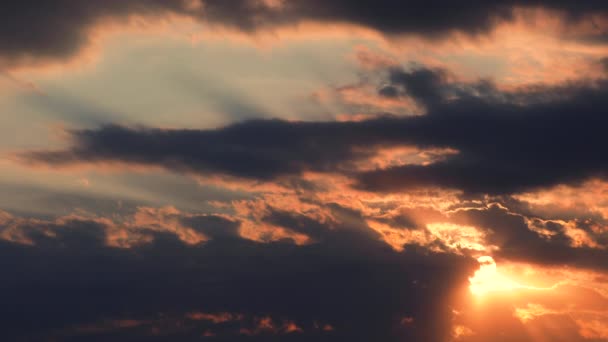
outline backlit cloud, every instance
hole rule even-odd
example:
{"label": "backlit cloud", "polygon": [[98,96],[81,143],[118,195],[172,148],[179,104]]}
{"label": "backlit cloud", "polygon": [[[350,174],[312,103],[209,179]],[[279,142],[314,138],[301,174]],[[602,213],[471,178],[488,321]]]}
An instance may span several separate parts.
{"label": "backlit cloud", "polygon": [[608,159],[605,152],[608,99],[608,6],[604,1],[536,0],[463,1],[321,0],[132,0],[64,1],[7,1],[0,16],[0,322],[0,341],[238,341],[608,342]]}

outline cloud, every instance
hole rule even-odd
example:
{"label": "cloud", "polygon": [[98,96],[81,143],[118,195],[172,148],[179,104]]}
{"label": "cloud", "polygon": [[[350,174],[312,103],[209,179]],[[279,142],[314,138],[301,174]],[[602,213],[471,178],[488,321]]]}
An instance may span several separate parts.
{"label": "cloud", "polygon": [[[452,243],[458,238],[453,232],[476,238],[478,233],[452,230],[456,225],[475,224],[485,237],[504,249],[505,254],[496,254],[500,259],[511,258],[512,247],[518,245],[531,251],[520,259],[527,268],[514,273],[509,267],[500,268],[506,276],[521,275],[523,279],[513,278],[523,285],[536,284],[525,280],[549,278],[546,286],[517,288],[510,296],[489,295],[483,303],[472,303],[468,293],[468,280],[478,266],[473,258],[446,251],[433,251],[436,245],[407,244],[402,250],[389,248],[361,213],[331,204],[332,220],[324,223],[293,211],[267,210],[260,219],[314,236],[314,243],[299,246],[288,240],[261,243],[234,234],[234,226],[217,217],[180,213],[170,208],[145,208],[136,223],[147,227],[152,240],[122,248],[106,244],[110,221],[63,218],[54,221],[26,220],[2,213],[2,225],[7,227],[17,221],[35,243],[31,245],[0,239],[0,275],[2,279],[0,316],[6,324],[1,335],[8,339],[104,340],[127,341],[138,339],[190,341],[204,336],[219,340],[242,341],[297,341],[311,339],[323,341],[367,341],[378,338],[385,341],[420,340],[448,341],[457,335],[464,341],[484,341],[503,330],[504,341],[536,341],[531,329],[541,335],[552,334],[558,325],[565,341],[584,341],[583,336],[603,338],[606,326],[597,323],[605,317],[608,300],[605,294],[605,282],[592,272],[571,267],[558,268],[552,260],[536,258],[550,247],[539,250],[539,241],[524,245],[521,240],[534,238],[521,232],[528,229],[523,218],[499,206],[477,209],[463,208],[433,219],[454,222],[444,233]],[[182,240],[170,225],[184,220],[210,234],[221,221],[227,230],[202,244],[190,244]],[[570,248],[564,241],[547,241],[558,252]],[[574,262],[567,265],[590,267],[579,257],[566,253]],[[539,262],[544,265],[530,268],[530,262]],[[598,262],[594,267],[605,267]]]}
{"label": "cloud", "polygon": [[62,216],[52,220],[48,219],[24,218],[0,210],[0,239],[14,243],[31,246],[61,245],[72,244],[76,245],[81,244],[85,247],[92,245],[103,245],[120,248],[128,248],[152,242],[156,233],[165,234],[172,234],[182,242],[187,244],[196,245],[212,239],[227,239],[240,237],[239,230],[240,222],[218,215],[190,214],[181,212],[173,207],[154,208],[144,207],[139,207],[130,215],[119,216],[115,211],[113,219],[85,213]]}
{"label": "cloud", "polygon": [[[150,336],[150,321],[155,322],[161,336],[186,340],[201,336],[210,326],[227,325],[224,331],[235,331],[230,324],[238,324],[255,335],[230,335],[231,341],[273,338],[266,331],[280,333],[281,341],[316,338],[323,341],[345,340],[366,341],[377,338],[387,341],[414,340],[443,340],[450,324],[450,302],[452,294],[464,285],[475,266],[475,261],[462,256],[434,253],[414,248],[399,252],[387,247],[370,229],[360,230],[351,227],[366,225],[359,215],[343,210],[336,213],[343,224],[325,228],[317,243],[299,246],[287,241],[261,243],[241,238],[213,239],[198,245],[185,243],[170,231],[150,231],[153,238],[149,243],[120,248],[109,246],[100,238],[92,239],[78,232],[96,232],[83,221],[65,222],[72,234],[46,238],[55,243],[41,243],[39,238],[34,246],[0,240],[1,309],[0,316],[4,323],[2,334],[6,339],[36,339],[79,327],[96,327],[100,321],[102,329],[78,330],[81,338],[101,338],[109,336],[118,341]],[[189,329],[172,332],[174,324],[157,324],[164,319],[195,312],[232,313],[246,321],[252,317],[253,326],[236,319],[216,324],[210,321],[185,322],[179,326]],[[402,317],[412,317],[415,322],[406,326],[401,324]],[[287,224],[291,226],[302,219],[295,215]],[[119,322],[140,322],[126,327]],[[259,328],[271,322],[273,329]],[[222,330],[211,330],[219,336]]]}
{"label": "cloud", "polygon": [[[74,150],[55,152],[31,152],[24,157],[29,160],[59,165],[87,160],[91,162],[100,161],[120,161],[162,166],[175,171],[209,173],[225,173],[232,176],[264,180],[283,175],[299,173],[308,169],[319,171],[335,169],[341,161],[357,159],[367,155],[371,155],[371,151],[354,151],[351,147],[362,144],[356,141],[357,136],[349,136],[349,130],[338,123],[294,123],[278,120],[255,120],[229,126],[215,130],[172,130],[141,128],[137,129],[112,125],[103,127],[99,130],[73,131],[76,145]],[[342,140],[336,139],[335,134],[342,134]],[[359,130],[365,127],[352,127]]]}
{"label": "cloud", "polygon": [[[533,216],[529,217],[510,210],[498,204],[492,204],[486,208],[464,209],[450,215],[450,219],[461,224],[470,224],[480,228],[486,235],[485,244],[498,246],[498,250],[494,252],[496,256],[507,260],[546,265],[570,265],[576,267],[591,269],[606,270],[606,265],[602,260],[608,257],[607,245],[595,242],[602,239],[603,232],[586,231],[580,228],[577,221],[568,222],[559,220],[545,221]],[[572,234],[571,230],[577,231],[580,235]],[[581,244],[581,240],[586,242]]]}
{"label": "cloud", "polygon": [[[357,57],[362,68],[359,82],[316,93],[317,99],[341,101],[347,111],[363,112],[331,121],[248,120],[213,128],[170,128],[120,125],[110,116],[110,124],[67,130],[67,145],[59,149],[25,150],[15,156],[28,167],[94,168],[96,172],[76,174],[70,184],[84,180],[77,190],[41,190],[38,186],[6,185],[3,204],[21,213],[0,211],[0,340],[97,340],[338,341],[561,341],[598,341],[608,337],[608,265],[607,205],[608,161],[604,149],[608,84],[605,73],[558,84],[579,69],[554,71],[560,76],[542,85],[514,86],[458,76],[445,69],[417,64],[399,65],[398,58],[360,50]],[[496,47],[478,49],[474,55],[492,55],[537,41],[522,39],[531,27],[521,23],[521,7],[542,12],[574,30],[557,38],[553,25],[541,57],[557,48],[559,59],[579,51],[565,63],[538,65],[566,65],[605,53],[580,40],[560,51],[561,39],[576,39],[607,24],[608,5],[603,1],[578,2],[563,0],[435,1],[347,0],[135,0],[27,2],[10,1],[0,16],[0,71],[15,65],[71,59],[90,47],[97,31],[143,18],[150,26],[169,18],[185,18],[249,36],[280,29],[305,29],[309,23],[323,31],[354,26],[395,42],[422,42],[431,45],[446,37],[464,38],[443,44],[424,62],[437,66],[474,46],[480,35],[490,34],[497,25],[518,44],[508,45],[495,35]],[[263,114],[258,108],[222,95],[217,105],[241,118]],[[520,64],[515,56],[527,55],[529,47],[507,56],[521,75],[530,72],[536,59]],[[96,173],[105,165],[124,174],[101,177]],[[468,291],[475,282],[497,291]],[[608,65],[605,59],[593,58],[593,69]],[[476,260],[493,260],[485,273]],[[125,202],[107,194],[132,194]],[[451,55],[435,53],[451,44]],[[164,176],[143,173],[161,169]],[[473,58],[464,62],[474,64],[485,59]]]}
{"label": "cloud", "polygon": [[389,69],[389,85],[384,86],[378,92],[380,96],[392,98],[403,96],[406,97],[411,97],[425,105],[431,105],[442,101],[443,96],[441,91],[446,80],[446,74],[442,69],[434,70],[423,68],[416,68],[408,72],[396,66]]}
{"label": "cloud", "polygon": [[530,8],[539,7],[559,11],[565,15],[565,21],[576,21],[594,15],[606,15],[607,6],[602,1],[587,1],[583,4],[573,1],[509,0],[489,2],[485,1],[435,1],[432,6],[425,2],[417,1],[404,3],[390,0],[376,1],[365,0],[349,1],[294,0],[284,1],[240,0],[227,2],[214,0],[155,0],[151,1],[137,0],[111,0],[100,2],[78,2],[64,0],[51,3],[42,3],[34,1],[9,1],[0,19],[0,61],[3,67],[49,59],[69,59],[90,43],[90,34],[94,27],[109,22],[125,22],[135,16],[151,18],[159,18],[171,16],[181,16],[246,32],[296,25],[303,22],[317,22],[331,24],[348,24],[370,28],[388,35],[411,33],[431,37],[438,37],[457,31],[475,35],[486,33],[498,23],[514,20],[514,9],[518,7]]}
{"label": "cloud", "polygon": [[[517,318],[511,301],[484,308],[483,317],[493,317],[488,327],[469,317],[465,320],[454,313],[473,309],[467,306],[468,280],[478,266],[471,254],[492,252],[499,262],[511,260],[534,266],[534,272],[519,272],[531,276],[547,267],[563,267],[556,270],[593,275],[588,269],[605,270],[605,249],[589,254],[589,247],[573,247],[562,223],[545,221],[508,210],[503,205],[463,200],[444,209],[432,209],[420,203],[389,199],[379,204],[360,198],[365,210],[354,210],[337,205],[318,188],[312,187],[308,190],[321,196],[315,200],[306,197],[305,188],[293,191],[300,201],[274,193],[233,205],[236,213],[230,217],[186,213],[173,208],[140,208],[132,217],[90,218],[75,215],[51,220],[26,219],[0,212],[0,229],[29,239],[30,243],[13,239],[0,240],[0,274],[3,281],[0,299],[4,304],[0,316],[7,323],[2,335],[8,338],[39,339],[45,337],[100,340],[167,339],[190,340],[206,334],[220,340],[276,340],[367,341],[378,338],[388,341],[415,340],[448,341],[454,331],[470,332],[461,336],[463,340],[482,341],[502,330],[508,331],[505,341],[535,341],[525,333],[530,326],[550,333],[556,322],[567,322],[570,341],[583,341],[577,329],[585,325],[585,335],[601,336],[601,326],[594,325],[593,317],[581,316],[588,310],[604,310],[605,305],[582,292],[566,289],[554,294],[576,294],[576,322],[566,316],[567,306],[552,307],[553,292],[544,297],[532,292],[518,297],[518,308],[526,309],[528,304],[541,303],[546,310],[524,323]],[[251,239],[241,232],[244,220],[250,220],[252,228],[259,230],[268,225],[311,237],[309,243],[299,244],[289,238],[275,240]],[[401,248],[389,244],[370,220],[381,222],[398,233],[429,231],[421,240],[411,239],[402,241]],[[600,280],[590,281],[548,269],[553,278],[605,289]],[[550,240],[537,232],[530,221],[556,233]],[[205,235],[205,241],[193,244],[188,237],[195,232]],[[476,248],[490,245],[500,247],[495,251]],[[559,317],[547,316],[546,311],[560,311]],[[122,244],[111,243],[111,237],[122,238]],[[125,236],[117,235],[117,230],[129,233]],[[569,303],[564,295],[559,300]]]}
{"label": "cloud", "polygon": [[[20,154],[20,158],[26,162],[59,166],[88,163],[121,163],[162,167],[176,172],[206,175],[219,175],[265,181],[309,171],[344,174],[356,180],[359,188],[371,191],[394,192],[423,187],[451,188],[474,194],[509,194],[564,184],[576,184],[594,178],[605,179],[608,161],[602,152],[603,127],[608,123],[602,110],[607,104],[608,80],[570,83],[553,87],[528,87],[510,91],[501,91],[487,81],[468,83],[450,80],[444,76],[445,72],[416,68],[409,70],[389,69],[390,86],[396,88],[400,96],[407,96],[423,103],[427,110],[426,114],[406,117],[385,116],[354,122],[300,122],[276,120],[252,120],[214,129],[166,129],[109,125],[94,129],[71,131],[73,145],[64,151],[31,151]],[[356,166],[373,157],[383,148],[392,148],[400,146],[413,146],[420,149],[449,149],[457,152],[424,164],[409,163],[359,172]]]}

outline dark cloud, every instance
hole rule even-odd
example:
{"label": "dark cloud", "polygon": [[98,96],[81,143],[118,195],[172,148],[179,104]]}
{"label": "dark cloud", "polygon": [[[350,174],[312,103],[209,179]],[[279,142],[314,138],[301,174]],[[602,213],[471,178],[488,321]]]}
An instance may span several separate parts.
{"label": "dark cloud", "polygon": [[477,0],[455,2],[444,0],[430,2],[426,1],[362,0],[353,1],[291,0],[283,1],[281,6],[274,6],[269,2],[258,0],[237,0],[228,2],[219,0],[190,1],[172,0],[135,0],[73,1],[68,0],[52,1],[12,0],[4,3],[2,14],[0,18],[0,54],[5,66],[40,59],[62,59],[72,56],[89,43],[89,31],[96,24],[105,20],[121,21],[136,15],[152,17],[174,14],[187,16],[203,21],[247,31],[296,24],[303,21],[313,21],[329,23],[348,23],[361,25],[389,34],[412,33],[433,37],[438,37],[453,30],[473,34],[485,33],[497,23],[513,19],[513,8],[517,6],[532,7],[544,7],[561,11],[566,14],[567,20],[579,20],[590,14],[601,15],[605,14],[607,7],[604,1],[581,1],[505,0],[488,2]]}
{"label": "dark cloud", "polygon": [[[560,184],[574,184],[595,177],[604,179],[608,165],[600,150],[602,131],[601,127],[607,123],[602,111],[607,104],[605,98],[608,87],[605,80],[593,85],[572,85],[553,89],[533,90],[516,93],[500,93],[485,84],[474,86],[470,88],[450,85],[438,87],[437,91],[445,91],[448,95],[437,101],[427,101],[436,94],[427,92],[421,96],[428,109],[427,115],[403,119],[403,135],[411,137],[415,144],[422,147],[435,146],[450,147],[459,150],[459,154],[429,165],[407,165],[369,172],[360,177],[362,187],[372,190],[396,191],[417,186],[435,186],[455,188],[471,193],[511,193]],[[449,101],[450,96],[457,97]]]}
{"label": "dark cloud", "polygon": [[[604,272],[608,269],[608,265],[604,261],[608,256],[606,234],[602,231],[589,227],[595,224],[605,225],[605,220],[594,221],[588,217],[582,215],[575,219],[564,217],[555,217],[551,219],[544,219],[519,204],[514,204],[515,200],[503,196],[502,198],[478,199],[476,204],[461,199],[448,213],[426,208],[401,209],[398,213],[377,220],[391,226],[418,232],[427,231],[427,224],[447,222],[466,227],[474,227],[484,234],[483,244],[499,263],[505,260],[552,267],[565,265],[578,269],[586,269]],[[441,250],[449,250],[440,239],[426,245],[427,248],[435,247]],[[475,255],[477,252],[458,247],[462,253]],[[580,234],[568,235],[570,229],[580,230]],[[424,220],[414,221],[413,217],[424,217]],[[497,247],[497,251],[491,251],[491,246]]]}
{"label": "dark cloud", "polygon": [[97,22],[104,19],[123,19],[132,14],[155,14],[168,8],[174,8],[179,5],[179,1],[127,1],[113,0],[101,2],[82,2],[66,0],[54,1],[27,1],[8,1],[3,4],[3,13],[0,26],[0,46],[1,56],[9,63],[22,59],[34,60],[38,58],[63,58],[71,56],[88,43],[88,29]]}
{"label": "dark cloud", "polygon": [[599,60],[599,64],[601,65],[604,70],[604,71],[608,71],[608,57],[604,57]]}
{"label": "dark cloud", "polygon": [[[372,341],[449,341],[453,326],[461,321],[474,328],[474,335],[466,337],[465,341],[486,341],[500,332],[503,341],[534,341],[526,332],[532,327],[551,333],[551,324],[562,321],[570,325],[564,341],[583,341],[573,321],[566,315],[541,317],[525,326],[513,316],[513,296],[473,310],[469,305],[468,280],[478,264],[468,257],[430,251],[429,246],[406,245],[402,252],[396,251],[383,242],[378,234],[368,227],[361,213],[328,203],[333,219],[323,223],[304,215],[270,208],[260,220],[311,236],[315,242],[300,247],[288,240],[261,243],[240,238],[237,221],[218,216],[182,214],[167,210],[161,220],[177,220],[209,236],[211,240],[196,245],[184,244],[174,232],[150,228],[145,232],[154,240],[126,248],[109,247],[106,242],[110,221],[71,217],[50,221],[1,217],[0,231],[19,227],[33,245],[25,245],[0,239],[0,301],[0,319],[4,322],[0,337],[6,340],[104,341],[109,339],[116,341],[150,340],[154,341],[197,340],[206,332],[216,333],[208,340],[223,341]],[[530,230],[523,216],[495,204],[485,207],[458,210],[448,217],[436,212],[434,219],[479,227],[487,233],[488,243],[499,246],[496,258],[546,265],[567,265],[601,270],[605,268],[606,251],[571,247],[559,224],[544,224],[557,235],[547,240]],[[219,323],[187,317],[192,312],[229,313],[235,318]],[[525,307],[527,303],[550,303],[555,297],[529,293],[517,307]],[[256,330],[261,317],[269,317],[278,328]],[[389,223],[416,225],[404,212]],[[303,330],[297,333],[280,333],[289,320]],[[593,292],[599,301],[588,300],[580,305],[605,305],[606,299]],[[332,331],[319,329],[319,321],[332,326]],[[480,309],[489,319],[479,323]],[[581,287],[563,293],[580,293]],[[475,317],[465,317],[469,309]],[[242,334],[245,328],[254,335]]]}
{"label": "dark cloud", "polygon": [[[258,180],[269,180],[306,171],[339,172],[357,178],[359,188],[374,191],[400,191],[413,188],[434,186],[459,189],[469,193],[507,194],[560,184],[576,184],[591,178],[604,178],[608,169],[608,160],[602,151],[604,131],[608,120],[603,110],[608,104],[608,82],[576,83],[553,87],[534,87],[511,92],[501,92],[488,82],[470,83],[448,82],[442,72],[419,68],[408,71],[394,69],[390,73],[391,85],[428,107],[425,115],[405,117],[386,116],[359,122],[290,122],[278,120],[261,120],[247,121],[216,129],[196,130],[133,128],[111,125],[97,129],[72,131],[73,147],[63,151],[34,151],[20,155],[27,161],[57,165],[110,161],[157,166],[180,172],[227,175]],[[427,165],[407,164],[358,174],[353,163],[373,156],[379,147],[411,145],[424,149],[435,148],[450,148],[460,152]]]}
{"label": "dark cloud", "polygon": [[[61,164],[87,160],[92,162],[101,160],[131,162],[154,165],[161,165],[169,169],[180,171],[222,173],[234,176],[257,179],[270,179],[277,176],[298,173],[308,169],[319,171],[336,169],[344,161],[357,159],[371,155],[371,151],[354,151],[351,147],[361,144],[356,141],[357,135],[349,136],[350,129],[344,130],[339,123],[291,123],[279,120],[256,120],[233,125],[217,130],[191,130],[135,129],[113,125],[106,126],[98,130],[74,131],[75,150],[60,152],[35,152],[28,154],[27,158],[52,164]],[[335,134],[340,134],[341,138],[336,139]]]}
{"label": "dark cloud", "polygon": [[392,98],[401,96],[415,99],[424,105],[431,105],[440,102],[445,97],[442,92],[446,79],[446,73],[442,70],[432,70],[424,68],[415,68],[408,72],[398,67],[394,67],[389,70],[389,80],[390,84],[384,87],[379,90],[379,95]]}
{"label": "dark cloud", "polygon": [[[317,243],[299,247],[286,240],[265,244],[239,238],[227,231],[231,238],[217,238],[200,245],[186,245],[170,233],[152,232],[154,239],[151,243],[125,249],[107,247],[101,238],[102,224],[83,220],[55,224],[53,231],[64,232],[56,236],[28,233],[35,243],[32,247],[0,240],[0,299],[3,303],[0,314],[3,325],[0,335],[3,340],[38,340],[49,337],[58,340],[101,340],[110,338],[115,341],[150,340],[187,340],[199,338],[206,329],[223,329],[204,322],[199,324],[181,319],[181,329],[173,333],[170,326],[160,327],[160,334],[151,333],[148,321],[181,316],[189,312],[238,313],[248,317],[270,317],[277,322],[291,320],[302,328],[303,332],[278,336],[263,334],[254,336],[217,334],[216,341],[264,340],[299,341],[313,339],[323,341],[399,341],[403,340],[438,341],[448,338],[451,313],[450,300],[457,292],[466,290],[467,278],[477,264],[468,258],[446,254],[436,254],[414,246],[400,253],[388,248],[366,225],[358,214],[336,207],[334,215],[347,226],[336,222],[331,229],[295,214],[278,219],[293,227],[320,226]],[[195,219],[209,233],[209,226],[220,224],[230,228],[220,219]],[[320,322],[331,325],[334,330],[327,333],[313,327]],[[145,323],[127,325],[126,329],[114,330],[124,320]],[[39,223],[29,229],[44,231],[49,224]],[[403,317],[413,318],[413,324],[401,325]],[[101,328],[81,328],[105,321]],[[79,334],[68,334],[79,326]],[[236,329],[224,326],[229,332]]]}
{"label": "dark cloud", "polygon": [[196,230],[204,234],[212,239],[224,239],[237,238],[240,236],[238,232],[239,222],[230,220],[220,216],[208,215],[196,215],[192,216],[184,217],[181,220],[185,226],[191,227]]}
{"label": "dark cloud", "polygon": [[399,97],[399,90],[395,87],[391,85],[387,85],[382,87],[378,90],[379,95],[390,98],[395,98]]}
{"label": "dark cloud", "polygon": [[[608,256],[607,252],[604,248],[592,247],[585,245],[576,246],[576,241],[567,235],[565,229],[563,221],[546,221],[532,217],[527,217],[518,212],[514,212],[500,205],[494,204],[486,208],[463,210],[449,218],[455,222],[472,225],[483,229],[487,234],[486,243],[500,247],[495,256],[507,260],[546,265],[568,265],[581,268],[605,270],[608,266],[604,261]],[[532,230],[532,226],[542,228],[552,236],[544,236]],[[602,236],[588,231],[589,241],[595,241]]]}

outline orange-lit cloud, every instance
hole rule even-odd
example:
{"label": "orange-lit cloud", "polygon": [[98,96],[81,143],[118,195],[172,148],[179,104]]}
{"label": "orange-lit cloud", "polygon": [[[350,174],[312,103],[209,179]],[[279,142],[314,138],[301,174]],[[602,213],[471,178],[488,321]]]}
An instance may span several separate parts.
{"label": "orange-lit cloud", "polygon": [[[96,322],[78,325],[57,331],[53,335],[58,338],[91,336],[132,331],[142,331],[145,336],[168,336],[172,334],[187,333],[194,331],[202,331],[201,335],[205,337],[245,335],[253,336],[258,335],[283,335],[305,332],[294,320],[284,319],[274,319],[269,316],[259,316],[225,312],[219,313],[195,311],[183,314],[164,314],[159,318],[137,319],[107,319]],[[311,329],[322,332],[328,332],[334,329],[328,324],[324,324],[320,327],[317,321]],[[221,326],[227,323],[236,323],[236,325],[228,328]]]}
{"label": "orange-lit cloud", "polygon": [[608,184],[600,180],[591,180],[577,186],[567,185],[558,185],[552,188],[538,191],[519,194],[515,195],[516,198],[530,204],[533,210],[542,215],[550,216],[563,215],[567,217],[590,216],[599,215],[604,219],[608,219]]}
{"label": "orange-lit cloud", "polygon": [[[4,61],[4,66],[23,76],[46,70],[68,71],[83,65],[94,63],[109,38],[120,34],[144,36],[162,35],[166,37],[189,40],[195,43],[213,40],[229,40],[238,43],[247,43],[264,48],[288,41],[326,39],[363,39],[377,46],[376,51],[372,53],[364,44],[355,53],[362,66],[374,68],[414,61],[431,66],[448,68],[455,71],[459,76],[471,79],[482,77],[495,79],[502,87],[510,87],[526,84],[549,83],[553,84],[580,78],[594,78],[603,73],[603,68],[599,60],[608,54],[608,48],[603,44],[594,43],[586,37],[600,36],[606,20],[596,17],[588,21],[568,22],[560,15],[550,11],[525,9],[516,10],[512,20],[503,22],[488,30],[487,35],[469,35],[456,32],[447,33],[442,40],[409,33],[388,35],[360,24],[341,22],[320,22],[312,20],[304,20],[284,25],[262,25],[254,30],[242,30],[230,25],[200,21],[197,16],[206,6],[200,2],[194,7],[188,2],[183,7],[183,13],[167,11],[149,15],[135,13],[125,16],[98,18],[82,29],[85,43],[76,49],[73,55],[57,58],[28,55],[15,59]],[[353,101],[376,104],[395,109],[404,105],[377,100],[346,91],[345,95]],[[271,10],[280,10],[281,6],[264,4]]]}
{"label": "orange-lit cloud", "polygon": [[57,234],[67,229],[76,232],[81,229],[85,234],[90,229],[89,225],[93,224],[103,231],[105,243],[110,247],[127,248],[153,242],[153,232],[174,234],[184,243],[195,245],[207,241],[208,237],[203,233],[185,225],[182,220],[189,216],[171,207],[167,207],[158,209],[142,207],[132,216],[112,220],[85,213],[59,217],[54,220],[45,220],[16,217],[4,211],[0,211],[0,239],[20,244],[35,245],[35,241],[29,235],[33,233],[35,235],[42,234],[51,239],[56,238]]}
{"label": "orange-lit cloud", "polygon": [[216,313],[194,312],[190,312],[185,315],[186,318],[192,320],[197,320],[210,321],[216,324],[243,319],[243,314],[220,313]]}

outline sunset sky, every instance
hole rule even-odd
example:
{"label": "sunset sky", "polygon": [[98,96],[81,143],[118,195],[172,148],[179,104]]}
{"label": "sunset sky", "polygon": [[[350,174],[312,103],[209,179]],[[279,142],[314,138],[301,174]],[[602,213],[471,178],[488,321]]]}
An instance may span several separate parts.
{"label": "sunset sky", "polygon": [[6,0],[0,13],[0,341],[114,341],[597,342],[608,341],[608,0],[90,0]]}

